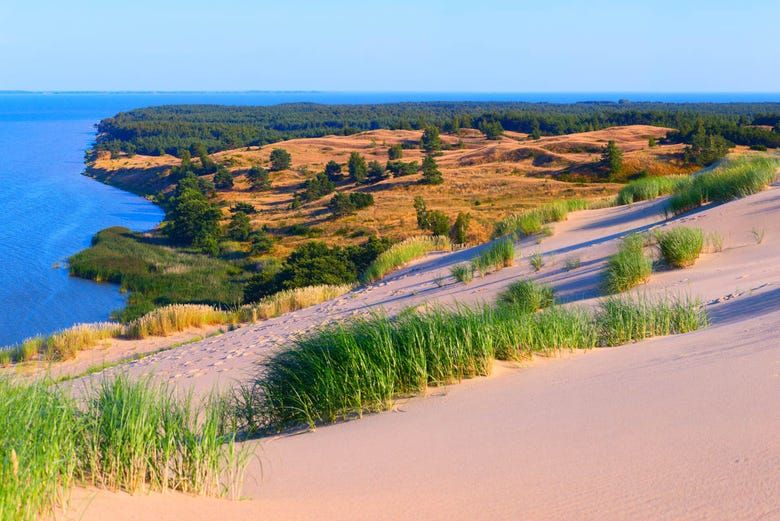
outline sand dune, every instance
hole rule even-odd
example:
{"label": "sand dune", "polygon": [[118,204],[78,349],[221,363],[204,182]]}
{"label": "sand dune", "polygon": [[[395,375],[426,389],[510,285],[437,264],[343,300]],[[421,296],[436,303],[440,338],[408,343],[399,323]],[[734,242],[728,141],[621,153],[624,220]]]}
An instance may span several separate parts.
{"label": "sand dune", "polygon": [[[398,403],[396,410],[302,434],[264,439],[251,466],[244,494],[252,500],[235,502],[190,498],[179,495],[134,497],[81,490],[70,515],[87,519],[613,519],[780,519],[780,348],[780,236],[775,225],[780,217],[780,189],[775,189],[668,221],[662,216],[663,200],[573,214],[539,245],[530,239],[521,244],[523,257],[516,266],[464,285],[453,283],[438,287],[433,280],[475,253],[473,249],[427,258],[375,285],[316,306],[136,362],[126,369],[133,375],[150,373],[200,392],[250,377],[259,361],[292,336],[324,322],[383,307],[391,312],[430,301],[445,303],[491,301],[502,288],[519,277],[533,277],[555,286],[564,301],[594,303],[605,260],[627,232],[687,224],[724,236],[724,251],[705,255],[690,269],[654,273],[641,293],[687,295],[704,299],[712,319],[712,326],[690,334],[654,339],[627,346],[533,361],[525,366],[501,365],[495,375],[432,391],[430,396]],[[537,250],[547,257],[545,268],[533,275],[526,258]],[[568,256],[579,256],[582,266],[568,273],[562,265]],[[752,231],[766,231],[760,245]]]}

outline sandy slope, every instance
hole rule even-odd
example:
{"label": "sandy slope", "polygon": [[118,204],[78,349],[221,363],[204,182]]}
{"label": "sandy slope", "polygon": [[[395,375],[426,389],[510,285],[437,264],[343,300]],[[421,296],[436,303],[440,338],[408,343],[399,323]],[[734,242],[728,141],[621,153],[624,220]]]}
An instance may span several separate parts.
{"label": "sandy slope", "polygon": [[[130,497],[104,493],[90,494],[85,519],[259,519],[780,519],[780,348],[780,236],[775,225],[780,217],[780,188],[666,222],[661,214],[662,201],[574,214],[539,245],[522,244],[524,257],[538,250],[547,256],[546,266],[534,276],[554,285],[565,300],[586,300],[596,296],[605,257],[614,252],[618,238],[629,231],[685,223],[723,234],[725,251],[706,255],[691,269],[656,273],[643,292],[695,296],[706,300],[714,325],[695,333],[537,362],[523,368],[504,366],[493,376],[434,391],[431,397],[399,404],[398,410],[298,435],[264,440],[244,491],[253,501],[229,502],[172,496]],[[134,375],[150,372],[200,391],[250,376],[254,364],[290,336],[322,322],[381,307],[394,310],[428,301],[451,302],[489,301],[509,282],[531,273],[527,262],[467,285],[433,283],[453,264],[474,255],[472,250],[429,258],[375,286],[309,309],[146,359],[128,368]],[[562,261],[571,255],[581,258],[581,267],[568,273]],[[752,230],[766,230],[762,244],[755,243]],[[73,515],[84,510],[84,501],[75,503]]]}

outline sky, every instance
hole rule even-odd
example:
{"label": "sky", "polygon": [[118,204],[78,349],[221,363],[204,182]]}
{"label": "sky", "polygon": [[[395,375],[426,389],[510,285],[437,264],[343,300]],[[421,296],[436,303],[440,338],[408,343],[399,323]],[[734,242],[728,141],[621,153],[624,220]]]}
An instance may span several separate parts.
{"label": "sky", "polygon": [[574,0],[429,0],[363,1],[135,0],[1,0],[0,5],[0,90],[271,90],[485,92],[777,92],[780,88],[780,3],[776,0],[654,0],[650,1]]}

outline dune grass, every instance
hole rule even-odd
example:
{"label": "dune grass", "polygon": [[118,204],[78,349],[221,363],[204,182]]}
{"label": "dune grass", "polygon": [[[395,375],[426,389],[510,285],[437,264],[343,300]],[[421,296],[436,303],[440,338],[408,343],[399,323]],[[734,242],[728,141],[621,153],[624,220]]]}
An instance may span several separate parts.
{"label": "dune grass", "polygon": [[247,322],[254,322],[279,316],[285,313],[301,309],[330,300],[347,293],[353,289],[353,285],[347,284],[340,285],[320,285],[284,290],[269,296],[255,303],[242,306],[238,312],[239,320]]}
{"label": "dune grass", "polygon": [[553,288],[547,285],[537,283],[531,280],[521,280],[511,284],[499,295],[498,304],[511,306],[520,311],[530,313],[552,306],[555,302],[554,292]]}
{"label": "dune grass", "polygon": [[152,336],[167,336],[174,333],[179,332],[191,327],[203,327],[208,325],[225,324],[235,321],[234,314],[220,310],[212,306],[191,304],[173,304],[156,309],[129,323],[124,330],[124,336],[129,339],[142,339]]}
{"label": "dune grass", "polygon": [[546,224],[566,220],[569,212],[588,208],[588,201],[581,199],[564,200],[554,201],[526,211],[508,216],[496,223],[493,236],[498,237],[509,235],[520,237],[541,233]]}
{"label": "dune grass", "polygon": [[644,250],[645,236],[637,234],[632,234],[623,239],[619,247],[618,252],[609,258],[604,283],[604,288],[607,293],[621,293],[647,281],[652,271],[652,259],[646,255]]}
{"label": "dune grass", "polygon": [[256,380],[242,390],[238,402],[241,416],[250,428],[276,430],[341,421],[390,408],[395,399],[422,393],[428,388],[490,373],[493,359],[516,360],[527,358],[536,353],[552,353],[566,349],[586,349],[634,340],[654,335],[688,331],[707,323],[698,302],[686,300],[673,303],[613,299],[597,310],[553,306],[536,313],[527,313],[519,306],[507,305],[449,309],[439,308],[423,313],[408,311],[393,319],[381,314],[325,327],[296,341],[291,348],[277,353],[266,362]]}
{"label": "dune grass", "polygon": [[371,263],[362,276],[363,281],[369,283],[380,279],[392,271],[415,259],[435,251],[450,251],[452,246],[449,238],[442,236],[417,236],[405,240],[393,245],[389,249],[382,253]]}
{"label": "dune grass", "polygon": [[473,280],[474,270],[474,266],[470,263],[463,264],[459,264],[454,266],[450,269],[451,274],[456,280],[456,281],[468,284]]}
{"label": "dune grass", "polygon": [[673,192],[679,187],[686,183],[690,182],[689,176],[679,175],[647,177],[629,182],[626,186],[621,189],[616,198],[616,205],[625,205],[640,201],[653,199]]}
{"label": "dune grass", "polygon": [[764,156],[754,156],[728,160],[711,171],[702,173],[692,178],[690,182],[678,186],[669,200],[669,210],[674,214],[679,214],[699,207],[706,204],[713,203],[717,204],[741,198],[762,191],[775,181],[779,164],[777,159]]}
{"label": "dune grass", "polygon": [[47,360],[58,361],[74,358],[78,351],[92,347],[105,340],[121,336],[124,331],[124,325],[112,322],[79,324],[53,334],[46,339],[43,345],[43,355]]}
{"label": "dune grass", "polygon": [[471,264],[474,272],[478,273],[482,276],[494,271],[498,271],[506,267],[510,267],[514,264],[515,252],[515,245],[513,240],[509,236],[496,240],[486,248],[481,251],[476,258],[472,260]]}
{"label": "dune grass", "polygon": [[674,268],[685,268],[693,265],[700,255],[704,245],[704,235],[701,229],[685,227],[679,226],[666,231],[657,231],[655,235],[661,255],[666,264]]}
{"label": "dune grass", "polygon": [[235,479],[240,481],[248,456],[235,448],[235,437],[224,400],[213,399],[197,406],[189,399],[177,399],[170,388],[144,380],[133,382],[122,376],[87,390],[83,401],[76,402],[62,390],[44,381],[26,384],[0,378],[0,520],[34,520],[49,516],[55,508],[63,504],[72,485],[94,485],[127,492],[177,490],[189,493],[220,496],[235,490]]}

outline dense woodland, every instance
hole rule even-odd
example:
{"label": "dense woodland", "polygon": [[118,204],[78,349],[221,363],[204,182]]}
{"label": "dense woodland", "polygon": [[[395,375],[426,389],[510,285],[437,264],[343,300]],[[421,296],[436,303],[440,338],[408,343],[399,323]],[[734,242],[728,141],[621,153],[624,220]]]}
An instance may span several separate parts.
{"label": "dense woodland", "polygon": [[525,132],[533,136],[562,134],[600,129],[617,125],[644,124],[675,128],[680,132],[670,138],[690,143],[697,129],[702,127],[707,135],[719,135],[733,144],[780,147],[780,103],[691,103],[681,104],[620,101],[616,102],[585,102],[568,104],[501,102],[441,102],[362,105],[325,105],[302,103],[264,106],[175,105],[146,108],[122,113],[99,122],[97,149],[152,155],[166,153],[179,156],[201,144],[210,152],[253,145],[262,145],[298,137],[316,137],[331,134],[348,134],[375,129],[422,129],[432,125],[448,133],[463,128],[479,128],[490,138],[497,138],[503,130]]}

